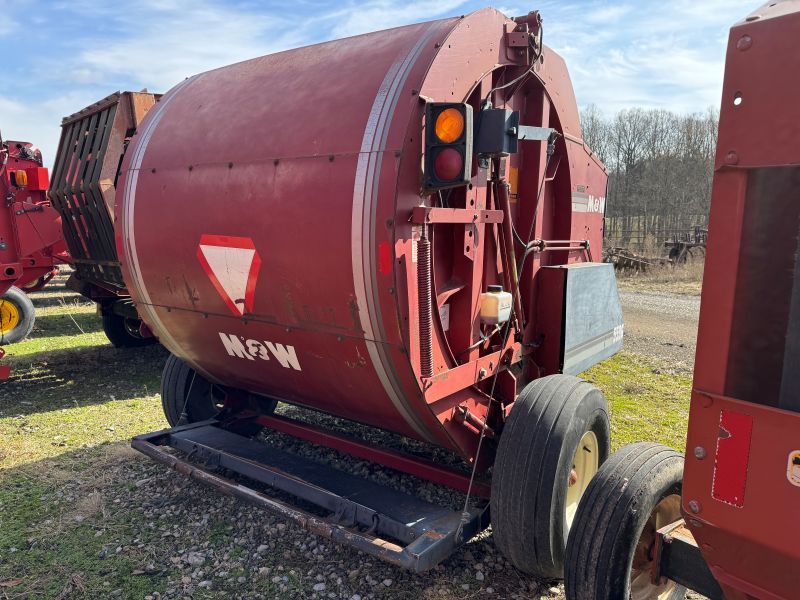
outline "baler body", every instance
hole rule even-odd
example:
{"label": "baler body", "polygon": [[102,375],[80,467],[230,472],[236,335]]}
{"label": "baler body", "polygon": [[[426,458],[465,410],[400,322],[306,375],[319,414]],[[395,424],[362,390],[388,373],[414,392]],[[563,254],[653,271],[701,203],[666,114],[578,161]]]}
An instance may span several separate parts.
{"label": "baler body", "polygon": [[[582,142],[576,102],[563,59],[546,47],[530,79],[491,94],[496,105],[519,111],[524,125],[555,128],[562,135],[549,162],[545,143],[531,143],[502,161],[510,186],[511,210],[519,232],[547,242],[525,262],[519,283],[524,319],[504,345],[481,341],[480,294],[505,278],[498,238],[503,217],[489,191],[485,170],[474,164],[471,185],[433,196],[421,194],[424,104],[430,101],[467,102],[478,112],[482,98],[527,69],[531,49],[513,38],[518,23],[489,8],[464,17],[417,24],[266,56],[190,77],[169,91],[145,118],[126,153],[118,181],[115,228],[125,283],[144,321],[167,348],[212,382],[308,407],[441,445],[473,460],[482,423],[500,423],[503,413],[489,401],[488,381],[499,371],[496,394],[508,406],[523,383],[563,368],[563,331],[559,321],[565,293],[539,284],[541,269],[566,269],[601,257],[606,169]],[[421,369],[418,258],[417,245],[424,226],[430,233],[432,249],[432,376]],[[614,352],[621,343],[621,327],[616,323],[581,346],[596,361]],[[582,294],[586,316],[618,310],[615,287],[594,303],[590,292]]]}
{"label": "baler body", "polygon": [[48,170],[43,166],[41,153],[28,142],[0,140],[0,195],[3,203],[0,209],[0,295],[6,292],[12,285],[30,291],[41,289],[57,271],[57,265],[68,260],[61,230],[61,218],[47,200]]}

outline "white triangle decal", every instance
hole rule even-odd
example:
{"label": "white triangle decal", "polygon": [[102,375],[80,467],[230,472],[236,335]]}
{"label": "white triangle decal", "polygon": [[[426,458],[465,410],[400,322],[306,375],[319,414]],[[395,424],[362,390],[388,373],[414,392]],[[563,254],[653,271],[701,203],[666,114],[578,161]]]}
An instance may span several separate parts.
{"label": "white triangle decal", "polygon": [[235,306],[240,315],[244,315],[247,287],[255,253],[255,248],[241,248],[201,244],[199,247],[210,269],[223,291],[228,297],[229,303]]}

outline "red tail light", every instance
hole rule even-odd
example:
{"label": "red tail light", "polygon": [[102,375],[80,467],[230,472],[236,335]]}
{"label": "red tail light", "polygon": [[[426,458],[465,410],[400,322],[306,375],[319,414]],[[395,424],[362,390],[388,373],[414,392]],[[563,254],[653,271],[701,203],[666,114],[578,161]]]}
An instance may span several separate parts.
{"label": "red tail light", "polygon": [[434,169],[436,177],[442,181],[450,181],[460,178],[464,170],[464,158],[459,151],[452,147],[448,147],[440,150],[437,154],[434,161]]}

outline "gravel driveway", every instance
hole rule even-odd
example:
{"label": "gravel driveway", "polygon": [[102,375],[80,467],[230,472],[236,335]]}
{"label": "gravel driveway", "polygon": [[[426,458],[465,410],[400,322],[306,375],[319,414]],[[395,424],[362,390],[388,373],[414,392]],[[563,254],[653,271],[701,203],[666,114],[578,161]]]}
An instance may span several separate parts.
{"label": "gravel driveway", "polygon": [[625,337],[624,348],[628,351],[668,361],[676,371],[691,372],[693,369],[700,302],[700,297],[659,292],[634,292],[622,291],[620,295],[625,324]]}
{"label": "gravel driveway", "polygon": [[[488,531],[476,537],[426,574],[414,574],[305,531],[267,511],[226,496],[182,476],[120,445],[112,450],[118,457],[104,473],[102,486],[90,473],[85,481],[75,478],[56,494],[41,499],[63,507],[61,521],[84,528],[86,536],[103,546],[96,555],[100,561],[136,560],[136,574],[158,580],[144,600],[195,600],[217,598],[280,599],[401,600],[424,599],[447,600],[483,598],[563,600],[563,586],[555,582],[543,582],[519,573],[495,548]],[[273,432],[266,434],[264,441],[333,466],[446,505],[462,503],[462,494],[335,452]],[[385,435],[358,425],[346,425],[347,432],[369,438]],[[125,590],[107,584],[107,597],[135,598]],[[330,425],[328,416],[311,414],[311,419],[320,424]],[[281,412],[294,415],[297,409],[282,405]],[[398,441],[389,433],[384,441],[390,445]],[[49,532],[35,543],[49,544]],[[52,527],[52,520],[38,526]]]}

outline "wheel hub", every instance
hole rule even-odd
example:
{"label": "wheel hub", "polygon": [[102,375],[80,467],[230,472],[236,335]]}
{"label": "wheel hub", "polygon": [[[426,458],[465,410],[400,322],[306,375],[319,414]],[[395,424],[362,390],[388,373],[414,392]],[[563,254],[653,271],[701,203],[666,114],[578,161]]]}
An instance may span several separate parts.
{"label": "wheel hub", "polygon": [[0,300],[0,335],[7,334],[16,328],[20,321],[20,310],[16,305],[8,300],[2,299],[4,300]]}
{"label": "wheel hub", "polygon": [[136,339],[141,339],[142,337],[140,330],[140,322],[136,319],[125,318],[123,322],[125,329],[130,336]]}
{"label": "wheel hub", "polygon": [[665,600],[670,599],[678,584],[668,579],[658,585],[654,585],[651,580],[652,560],[652,550],[658,530],[663,527],[679,519],[681,515],[680,508],[680,495],[673,494],[663,499],[654,509],[641,535],[634,554],[630,575],[630,600]]}
{"label": "wheel hub", "polygon": [[573,458],[572,468],[568,476],[566,506],[566,527],[571,528],[581,498],[588,486],[591,479],[596,474],[599,467],[599,445],[597,437],[593,431],[587,431],[580,440]]}

